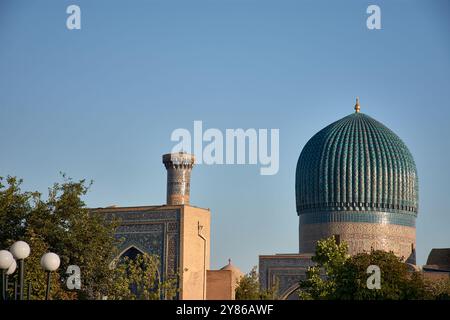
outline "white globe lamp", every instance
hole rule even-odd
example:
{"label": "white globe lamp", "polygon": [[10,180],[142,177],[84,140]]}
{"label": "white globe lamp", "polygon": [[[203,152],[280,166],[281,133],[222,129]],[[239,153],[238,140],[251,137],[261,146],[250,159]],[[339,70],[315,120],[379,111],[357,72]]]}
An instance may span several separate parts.
{"label": "white globe lamp", "polygon": [[41,265],[44,270],[50,272],[55,271],[59,268],[60,264],[60,259],[58,255],[54,253],[50,252],[45,254],[44,254],[41,259]]}
{"label": "white globe lamp", "polygon": [[16,271],[17,265],[16,261],[13,258],[13,261],[9,268],[7,269],[6,274],[6,275],[10,275],[12,274]]}
{"label": "white globe lamp", "polygon": [[0,250],[0,269],[2,270],[6,270],[10,267],[14,260],[14,258],[12,254],[9,251],[5,250]]}
{"label": "white globe lamp", "polygon": [[1,296],[2,300],[6,300],[6,276],[7,272],[12,265],[15,261],[12,254],[9,251],[5,250],[0,250],[0,260],[1,280]]}
{"label": "white globe lamp", "polygon": [[24,260],[30,255],[30,247],[26,242],[22,241],[17,241],[11,246],[10,251],[16,260],[18,260],[19,264],[19,281],[20,285],[19,296],[19,300],[23,300],[24,294],[24,274],[25,264]]}
{"label": "white globe lamp", "polygon": [[47,288],[45,298],[45,300],[48,300],[50,296],[51,282],[51,273],[59,268],[60,264],[60,259],[58,255],[54,253],[50,252],[45,254],[44,254],[41,259],[41,265],[43,269],[47,272]]}
{"label": "white globe lamp", "polygon": [[27,258],[30,254],[30,247],[26,242],[22,241],[17,241],[11,246],[10,251],[16,260],[22,260]]}

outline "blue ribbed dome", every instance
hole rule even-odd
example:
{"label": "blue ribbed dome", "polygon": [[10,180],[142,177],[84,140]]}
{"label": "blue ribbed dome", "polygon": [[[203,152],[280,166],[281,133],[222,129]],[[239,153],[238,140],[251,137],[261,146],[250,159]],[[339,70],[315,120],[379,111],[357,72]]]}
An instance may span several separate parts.
{"label": "blue ribbed dome", "polygon": [[303,149],[298,160],[296,172],[296,202],[298,214],[321,212],[349,211],[368,212],[391,212],[416,217],[418,209],[418,180],[416,168],[413,158],[407,147],[397,135],[381,123],[362,113],[356,112],[331,124],[320,131],[309,140]]}

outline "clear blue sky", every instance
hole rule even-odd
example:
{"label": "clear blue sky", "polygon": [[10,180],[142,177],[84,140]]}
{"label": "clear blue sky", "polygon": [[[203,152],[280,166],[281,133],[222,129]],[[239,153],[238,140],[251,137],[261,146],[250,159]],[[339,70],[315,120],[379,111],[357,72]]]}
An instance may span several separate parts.
{"label": "clear blue sky", "polygon": [[[60,170],[75,178],[94,179],[94,184],[85,202],[90,206],[161,204],[165,202],[166,173],[160,158],[176,144],[170,141],[170,133],[177,128],[193,129],[193,120],[202,120],[205,128],[280,128],[280,170],[276,176],[260,176],[258,166],[196,166],[193,173],[191,201],[194,205],[212,208],[212,268],[222,267],[230,256],[244,272],[257,264],[259,254],[296,252],[298,248],[298,220],[295,208],[294,180],[296,163],[301,150],[311,136],[326,125],[352,112],[355,96],[360,96],[362,110],[391,128],[405,141],[416,160],[420,182],[420,211],[417,223],[418,263],[424,264],[431,247],[450,247],[450,122],[450,1],[269,1],[260,0],[106,1],[37,1],[1,0],[0,10],[0,176],[17,175],[25,180],[24,189],[46,192],[47,187],[59,179]],[[66,28],[66,7],[71,4],[80,5],[82,13],[82,30],[70,31]],[[369,31],[366,27],[366,8],[370,3],[381,6],[382,30]]]}

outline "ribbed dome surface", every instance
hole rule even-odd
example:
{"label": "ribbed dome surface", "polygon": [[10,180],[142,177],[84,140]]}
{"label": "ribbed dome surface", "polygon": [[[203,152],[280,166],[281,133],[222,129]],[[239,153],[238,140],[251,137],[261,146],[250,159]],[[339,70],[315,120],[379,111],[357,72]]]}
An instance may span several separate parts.
{"label": "ribbed dome surface", "polygon": [[418,180],[416,168],[413,158],[407,147],[396,134],[379,122],[364,114],[356,112],[333,123],[321,130],[308,141],[301,153],[297,164],[296,175],[296,201],[298,214],[317,212],[338,211],[368,211],[401,213],[416,216],[418,208]]}

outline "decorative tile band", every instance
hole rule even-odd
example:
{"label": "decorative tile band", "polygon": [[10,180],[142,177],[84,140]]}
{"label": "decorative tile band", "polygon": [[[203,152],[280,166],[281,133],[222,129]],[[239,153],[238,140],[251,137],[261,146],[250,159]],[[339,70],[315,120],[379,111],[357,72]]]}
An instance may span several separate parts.
{"label": "decorative tile band", "polygon": [[413,215],[417,217],[417,207],[397,204],[378,203],[344,202],[333,202],[331,203],[317,203],[301,205],[297,206],[297,210],[298,214],[302,214],[315,212],[326,211],[373,211],[378,212],[380,209],[387,212],[391,212],[404,214]]}
{"label": "decorative tile band", "polygon": [[411,227],[415,227],[416,217],[413,215],[408,215],[391,212],[326,212],[318,213],[300,214],[300,223],[305,224],[327,223],[340,222],[359,222],[363,223],[386,224],[393,224]]}

